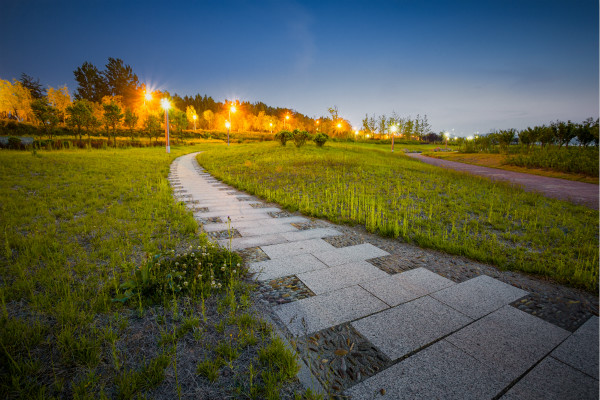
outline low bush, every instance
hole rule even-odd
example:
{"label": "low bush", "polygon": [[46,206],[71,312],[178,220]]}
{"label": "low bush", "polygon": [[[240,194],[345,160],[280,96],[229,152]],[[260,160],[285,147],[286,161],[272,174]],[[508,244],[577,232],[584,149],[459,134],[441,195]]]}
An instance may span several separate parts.
{"label": "low bush", "polygon": [[296,146],[297,147],[302,147],[310,137],[309,133],[305,131],[294,130],[293,133],[293,139]]}
{"label": "low bush", "polygon": [[291,132],[287,131],[279,131],[274,137],[276,141],[279,141],[282,146],[286,146],[287,141],[293,138],[293,134]]}
{"label": "low bush", "polygon": [[323,146],[327,141],[329,138],[328,134],[320,133],[315,136],[314,141],[318,147],[323,147]]}

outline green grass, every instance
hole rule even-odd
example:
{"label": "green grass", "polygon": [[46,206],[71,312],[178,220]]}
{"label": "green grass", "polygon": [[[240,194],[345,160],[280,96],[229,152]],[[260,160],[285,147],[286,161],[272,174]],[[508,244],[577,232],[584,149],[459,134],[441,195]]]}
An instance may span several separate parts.
{"label": "green grass", "polygon": [[494,264],[501,268],[533,273],[594,292],[598,287],[598,212],[585,207],[551,199],[515,188],[507,184],[445,170],[421,163],[397,153],[375,149],[371,146],[333,143],[320,150],[311,144],[301,148],[277,146],[275,142],[211,149],[198,156],[199,162],[216,177],[241,189],[309,215],[328,218],[332,221],[365,225],[369,231],[403,239],[416,244]]}
{"label": "green grass", "polygon": [[[260,332],[260,324],[238,311],[249,308],[249,286],[242,281],[237,256],[213,246],[200,232],[191,212],[174,199],[167,178],[170,162],[179,155],[203,149],[203,145],[194,147],[173,146],[171,155],[165,154],[164,148],[40,151],[35,152],[0,151],[0,366],[0,397],[10,399],[53,398],[128,398],[145,396],[158,385],[167,385],[174,395],[181,393],[181,381],[188,378],[176,369],[196,366],[180,341],[195,340],[200,352],[209,336],[209,326],[219,324],[222,328],[220,339],[238,353],[251,354],[269,343],[271,337]],[[238,375],[244,368],[234,362],[234,353],[226,353],[227,358],[235,369],[232,380],[243,381]],[[242,327],[257,326],[254,337],[238,335]],[[228,398],[233,389],[226,382],[219,393]],[[222,315],[216,309],[221,302],[225,305]],[[261,368],[259,373],[268,373],[268,368]]]}
{"label": "green grass", "polygon": [[533,149],[528,152],[510,156],[506,161],[507,164],[530,168],[546,168],[561,172],[572,173],[579,173],[594,177],[599,177],[599,152],[597,147],[579,148],[581,147],[564,147],[560,148],[553,146],[549,146],[546,148],[537,148]]}

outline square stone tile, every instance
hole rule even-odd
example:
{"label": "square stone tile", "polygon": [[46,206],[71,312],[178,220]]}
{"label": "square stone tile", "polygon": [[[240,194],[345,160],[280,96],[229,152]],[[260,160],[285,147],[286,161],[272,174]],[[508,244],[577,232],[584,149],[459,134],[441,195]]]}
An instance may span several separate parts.
{"label": "square stone tile", "polygon": [[[250,214],[238,215],[230,216],[232,224],[233,224],[244,221],[259,221],[272,220],[272,219],[268,214],[264,213],[259,213],[255,214]],[[223,215],[223,220],[227,220],[227,215]],[[260,222],[256,222],[254,223],[258,223]]]}
{"label": "square stone tile", "polygon": [[[268,234],[272,234],[288,232],[293,232],[298,231],[296,228],[289,224],[276,224],[278,225],[264,226],[257,226],[237,228],[238,232],[245,237],[261,235]],[[290,241],[287,237],[283,237]]]}
{"label": "square stone tile", "polygon": [[393,275],[389,275],[386,273],[384,278],[378,280],[362,283],[362,287],[382,300],[392,307],[415,299],[453,285],[456,283],[424,268],[417,268],[405,272]]}
{"label": "square stone tile", "polygon": [[553,357],[579,370],[598,380],[599,372],[599,317],[593,316],[580,327],[564,342],[552,353]]}
{"label": "square stone tile", "polygon": [[475,319],[482,317],[528,294],[529,293],[520,289],[485,275],[482,275],[477,277],[432,294],[432,297]]}
{"label": "square stone tile", "polygon": [[549,353],[552,349],[569,336],[569,332],[536,317],[510,306],[505,306],[453,334],[445,339],[485,364],[499,371],[503,376],[507,384],[525,372]]}
{"label": "square stone tile", "polygon": [[304,240],[334,236],[341,235],[340,231],[330,228],[318,228],[314,229],[304,230],[301,231],[285,233],[283,235],[289,242],[295,241]]}
{"label": "square stone tile", "polygon": [[531,371],[511,388],[501,399],[506,400],[586,400],[598,399],[598,380],[593,379],[587,375],[551,357],[548,357],[543,360]]}
{"label": "square stone tile", "polygon": [[256,247],[266,245],[272,245],[281,243],[285,243],[288,241],[279,234],[271,234],[269,235],[265,235],[255,236],[236,238],[231,239],[231,241],[227,239],[218,240],[217,243],[222,247],[229,249],[230,244],[231,246],[231,250],[237,250],[252,247]]}
{"label": "square stone tile", "polygon": [[343,393],[354,399],[382,399],[386,400],[409,399],[413,400],[420,399],[426,400],[435,399],[454,400],[477,399],[492,399],[503,389],[503,385],[497,380],[495,373],[486,366],[442,339],[429,347],[396,364],[374,376],[348,389]]}
{"label": "square stone tile", "polygon": [[255,279],[260,280],[270,280],[281,277],[300,274],[304,272],[312,271],[327,268],[327,266],[310,254],[301,254],[299,255],[259,262],[251,263],[249,266],[249,271],[256,274]]}
{"label": "square stone tile", "polygon": [[273,218],[265,219],[258,221],[259,225],[268,226],[281,224],[300,223],[309,221],[306,218],[298,216],[293,216],[291,217]]}
{"label": "square stone tile", "polygon": [[321,239],[311,239],[307,240],[273,245],[269,246],[262,246],[262,250],[272,259],[292,256],[293,255],[310,253],[313,254],[335,248]]}
{"label": "square stone tile", "polygon": [[353,327],[391,359],[395,360],[421,348],[426,345],[461,328],[471,322],[471,319],[434,299],[426,296],[351,323]]}
{"label": "square stone tile", "polygon": [[335,266],[369,259],[388,255],[388,253],[368,243],[340,248],[335,248],[331,246],[333,250],[319,252],[313,254],[326,264],[330,266]]}
{"label": "square stone tile", "polygon": [[357,285],[339,290],[274,307],[274,311],[294,336],[301,336],[363,317],[387,308],[387,305]]}
{"label": "square stone tile", "polygon": [[302,273],[297,275],[303,282],[307,286],[317,295],[337,290],[346,287],[353,286],[360,283],[382,278],[387,276],[387,274],[365,261],[351,263],[310,272]]}

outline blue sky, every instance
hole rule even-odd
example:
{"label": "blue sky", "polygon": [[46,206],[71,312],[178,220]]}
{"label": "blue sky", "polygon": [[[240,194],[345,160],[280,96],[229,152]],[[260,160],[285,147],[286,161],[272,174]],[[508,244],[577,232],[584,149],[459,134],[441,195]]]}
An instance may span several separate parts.
{"label": "blue sky", "polygon": [[142,81],[180,95],[208,94],[219,100],[235,98],[289,108],[314,117],[327,114],[327,108],[336,104],[342,116],[358,126],[365,114],[427,115],[434,131],[451,130],[462,136],[504,128],[523,128],[557,119],[578,121],[598,115],[598,2],[585,0],[545,1],[301,1],[70,1],[19,1],[3,4],[0,19],[0,79],[12,79],[24,72],[53,87],[67,83],[72,92],[76,88],[72,71],[86,60],[102,68],[109,57],[121,58],[132,67]]}

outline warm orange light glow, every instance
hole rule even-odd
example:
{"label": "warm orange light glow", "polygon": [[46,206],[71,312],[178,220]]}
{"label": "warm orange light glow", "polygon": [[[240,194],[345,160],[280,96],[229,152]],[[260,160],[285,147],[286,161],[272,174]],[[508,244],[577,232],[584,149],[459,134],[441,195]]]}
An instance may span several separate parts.
{"label": "warm orange light glow", "polygon": [[397,131],[398,127],[396,125],[392,125],[390,128],[393,133],[395,134]]}
{"label": "warm orange light glow", "polygon": [[226,128],[229,129],[231,125],[229,121],[226,121],[225,124]]}
{"label": "warm orange light glow", "polygon": [[152,93],[150,92],[146,92],[145,95],[145,99],[148,101],[152,100]]}
{"label": "warm orange light glow", "polygon": [[316,124],[319,124],[320,121],[318,120],[317,119]]}
{"label": "warm orange light glow", "polygon": [[289,120],[290,116],[289,118],[289,115],[286,115],[286,119]]}
{"label": "warm orange light glow", "polygon": [[272,127],[274,125],[271,123],[268,125]]}
{"label": "warm orange light glow", "polygon": [[235,113],[236,112],[236,108],[233,104],[230,109],[231,112]]}
{"label": "warm orange light glow", "polygon": [[338,123],[337,126],[339,128],[343,127],[342,126],[341,123]]}
{"label": "warm orange light glow", "polygon": [[192,118],[194,119],[192,120],[196,120],[197,119],[197,115],[194,114]]}
{"label": "warm orange light glow", "polygon": [[170,107],[170,103],[168,99],[167,98],[163,98],[162,100],[161,98],[161,107],[166,110],[168,110]]}

